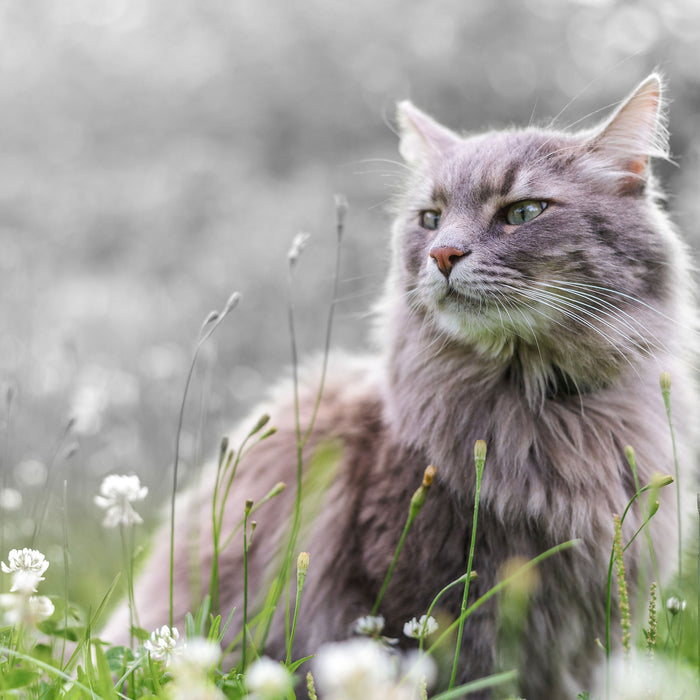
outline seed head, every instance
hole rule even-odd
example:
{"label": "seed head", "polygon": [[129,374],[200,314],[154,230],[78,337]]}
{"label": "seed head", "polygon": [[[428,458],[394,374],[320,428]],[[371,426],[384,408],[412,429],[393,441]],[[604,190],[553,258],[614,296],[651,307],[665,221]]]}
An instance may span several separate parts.
{"label": "seed head", "polygon": [[300,589],[302,588],[306,577],[307,571],[309,566],[310,556],[308,552],[302,552],[298,555],[297,562],[297,588]]}
{"label": "seed head", "polygon": [[288,253],[288,260],[291,267],[295,266],[303,250],[307,245],[310,238],[310,234],[302,232],[299,232],[294,238]]}
{"label": "seed head", "polygon": [[669,475],[665,475],[655,472],[652,476],[651,484],[653,489],[657,490],[669,485],[674,482],[674,478]]}
{"label": "seed head", "polygon": [[224,307],[222,314],[226,315],[236,308],[241,298],[240,292],[234,291],[229,297]]}
{"label": "seed head", "polygon": [[261,415],[254,427],[250,430],[249,437],[257,433],[269,422],[270,418],[270,414],[264,413],[266,414]]}

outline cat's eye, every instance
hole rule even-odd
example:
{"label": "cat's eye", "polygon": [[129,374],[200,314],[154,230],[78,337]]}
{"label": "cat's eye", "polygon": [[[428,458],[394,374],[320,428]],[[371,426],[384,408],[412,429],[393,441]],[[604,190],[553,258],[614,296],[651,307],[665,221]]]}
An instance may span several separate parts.
{"label": "cat's eye", "polygon": [[531,200],[524,200],[513,204],[506,208],[505,213],[505,217],[507,222],[512,225],[520,225],[528,222],[534,219],[542,213],[548,207],[546,202]]}
{"label": "cat's eye", "polygon": [[419,219],[421,227],[428,230],[436,230],[439,225],[441,215],[439,211],[435,210],[425,210],[420,213],[420,219]]}

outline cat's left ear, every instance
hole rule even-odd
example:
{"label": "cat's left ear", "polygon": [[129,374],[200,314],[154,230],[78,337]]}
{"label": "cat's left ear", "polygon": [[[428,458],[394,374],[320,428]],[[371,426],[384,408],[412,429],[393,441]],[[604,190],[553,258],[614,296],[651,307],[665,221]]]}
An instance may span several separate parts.
{"label": "cat's left ear", "polygon": [[399,152],[408,165],[416,165],[442,155],[455,146],[461,141],[460,137],[452,131],[440,124],[416,107],[410,101],[406,100],[397,104],[397,119],[400,137]]}
{"label": "cat's left ear", "polygon": [[668,158],[668,135],[662,94],[663,90],[661,78],[658,74],[652,74],[637,87],[596,134],[587,142],[588,150],[605,161],[608,168],[612,170],[620,177],[623,188],[636,187],[646,179],[648,172],[648,162],[651,157]]}

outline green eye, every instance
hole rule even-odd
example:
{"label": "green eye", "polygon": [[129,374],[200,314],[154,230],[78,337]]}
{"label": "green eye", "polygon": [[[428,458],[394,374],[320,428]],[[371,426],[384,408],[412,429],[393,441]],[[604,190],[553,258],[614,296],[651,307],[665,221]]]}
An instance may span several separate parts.
{"label": "green eye", "polygon": [[505,214],[507,222],[512,225],[520,225],[528,222],[534,219],[542,213],[547,206],[546,202],[531,200],[524,200],[511,205],[506,209]]}
{"label": "green eye", "polygon": [[420,212],[420,226],[428,230],[436,230],[439,225],[441,215],[439,211],[435,210],[428,210]]}

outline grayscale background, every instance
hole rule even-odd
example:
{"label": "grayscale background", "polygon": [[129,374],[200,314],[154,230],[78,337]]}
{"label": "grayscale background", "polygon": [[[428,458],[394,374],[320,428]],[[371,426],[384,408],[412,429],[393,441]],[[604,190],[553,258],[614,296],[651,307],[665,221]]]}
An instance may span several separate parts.
{"label": "grayscale background", "polygon": [[182,478],[186,483],[196,464],[217,452],[219,439],[289,367],[287,252],[295,233],[308,231],[312,238],[299,263],[294,291],[301,353],[322,347],[335,255],[333,194],[343,192],[350,201],[333,343],[335,347],[359,348],[365,346],[371,306],[381,287],[388,260],[389,202],[401,180],[393,123],[395,101],[406,97],[453,128],[475,131],[514,124],[589,125],[600,119],[655,67],[668,77],[674,165],[659,164],[673,216],[695,249],[699,243],[700,121],[700,4],[695,0],[502,0],[351,0],[60,0],[0,0],[0,482],[1,559],[10,547],[27,546],[41,521],[35,542],[54,563],[48,577],[60,578],[64,529],[73,566],[71,595],[85,600],[119,568],[118,537],[103,530],[93,496],[108,473],[137,473],[151,492],[140,508],[150,527],[169,491],[178,413],[192,351],[203,319],[237,289],[243,300],[205,346],[189,396],[182,439]]}

